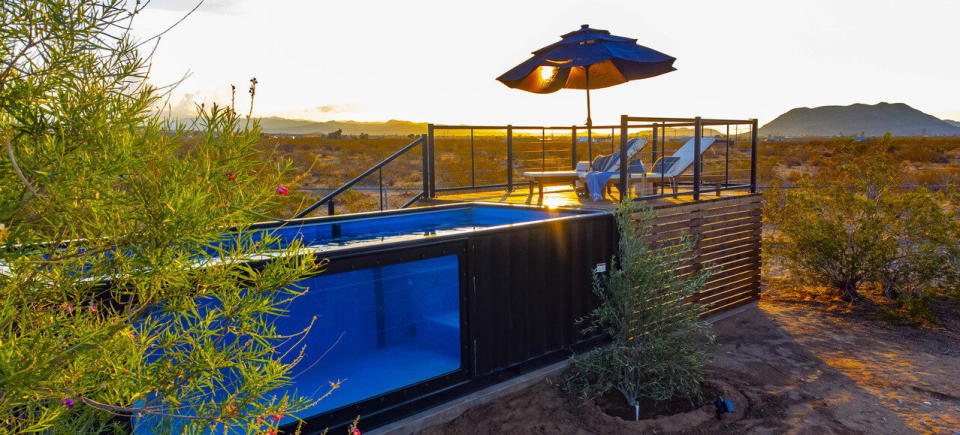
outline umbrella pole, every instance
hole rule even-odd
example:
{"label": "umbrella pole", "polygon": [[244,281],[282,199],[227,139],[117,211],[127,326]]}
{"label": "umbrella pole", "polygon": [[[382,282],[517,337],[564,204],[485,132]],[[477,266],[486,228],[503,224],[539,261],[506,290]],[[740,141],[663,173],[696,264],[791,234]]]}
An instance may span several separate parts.
{"label": "umbrella pole", "polygon": [[590,169],[593,170],[592,163],[593,160],[592,155],[592,125],[591,112],[589,78],[589,64],[584,67],[585,71],[586,92],[587,106],[587,117],[586,124],[587,128],[588,146],[588,159],[590,162]]}

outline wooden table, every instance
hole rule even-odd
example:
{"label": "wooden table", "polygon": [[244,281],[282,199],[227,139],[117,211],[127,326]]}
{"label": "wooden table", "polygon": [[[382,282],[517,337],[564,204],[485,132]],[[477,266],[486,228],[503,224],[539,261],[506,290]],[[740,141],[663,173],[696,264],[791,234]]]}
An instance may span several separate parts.
{"label": "wooden table", "polygon": [[576,189],[575,183],[579,177],[575,171],[538,171],[536,172],[525,172],[520,175],[529,181],[529,193],[532,198],[535,183],[539,186],[538,205],[542,205],[544,193],[544,186],[548,185],[567,184],[573,184]]}

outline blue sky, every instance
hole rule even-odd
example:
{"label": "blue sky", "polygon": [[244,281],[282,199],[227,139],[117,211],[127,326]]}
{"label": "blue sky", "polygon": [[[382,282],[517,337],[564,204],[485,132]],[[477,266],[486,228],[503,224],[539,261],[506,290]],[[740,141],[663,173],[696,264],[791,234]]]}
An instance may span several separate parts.
{"label": "blue sky", "polygon": [[[960,0],[888,1],[884,0],[724,1],[569,0],[460,2],[452,1],[205,0],[197,12],[163,37],[153,59],[152,80],[158,84],[169,84],[187,75],[171,96],[171,107],[182,112],[197,102],[229,102],[229,84],[237,84],[243,105],[250,76],[259,80],[255,113],[313,120],[348,119],[371,121],[397,119],[443,123],[568,125],[585,121],[583,91],[567,90],[539,96],[508,88],[493,79],[529,56],[529,52],[551,43],[585,22],[677,57],[677,72],[592,92],[594,123],[616,122],[620,114],[665,116],[756,117],[763,123],[792,107],[901,101],[938,117],[960,119],[960,56],[956,56]],[[135,30],[142,39],[166,28],[196,4],[193,0],[154,0],[138,19]]]}

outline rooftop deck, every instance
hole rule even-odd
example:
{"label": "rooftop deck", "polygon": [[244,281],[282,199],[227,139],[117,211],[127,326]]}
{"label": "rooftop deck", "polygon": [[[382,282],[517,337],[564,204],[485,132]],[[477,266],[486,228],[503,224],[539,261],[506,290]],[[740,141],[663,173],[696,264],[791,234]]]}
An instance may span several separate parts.
{"label": "rooftop deck", "polygon": [[[328,215],[337,214],[336,197],[354,189],[363,190],[380,211],[414,205],[456,202],[488,202],[596,209],[613,209],[619,197],[619,192],[657,207],[745,195],[757,190],[757,120],[633,117],[622,114],[619,125],[572,126],[528,126],[428,125],[426,133],[298,213],[295,217],[303,217],[326,205]],[[611,177],[603,178],[610,189],[602,200],[595,201],[577,196],[571,183],[590,184],[600,181],[600,176],[585,183],[585,175],[598,171]]]}
{"label": "rooftop deck", "polygon": [[[439,194],[435,198],[422,201],[427,204],[437,204],[455,202],[491,202],[513,204],[538,205],[538,195],[536,191],[531,194],[526,187],[509,191],[503,189],[463,191]],[[570,186],[546,186],[544,192],[543,205],[550,207],[578,208],[612,210],[616,205],[617,197],[605,196],[603,200],[595,201],[585,197],[581,198]],[[652,206],[667,205],[678,205],[694,202],[692,191],[685,189],[680,189],[677,196],[654,198],[644,201]],[[736,197],[750,194],[749,189],[740,190],[726,190],[718,192],[701,192],[701,200],[712,199],[720,197]]]}

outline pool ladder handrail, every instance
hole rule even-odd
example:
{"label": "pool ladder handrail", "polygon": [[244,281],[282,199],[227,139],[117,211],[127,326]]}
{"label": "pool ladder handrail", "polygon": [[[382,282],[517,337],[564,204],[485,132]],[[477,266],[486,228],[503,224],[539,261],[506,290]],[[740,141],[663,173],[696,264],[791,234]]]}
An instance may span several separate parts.
{"label": "pool ladder handrail", "polygon": [[[293,218],[301,218],[307,215],[324,204],[328,204],[328,214],[333,215],[335,210],[333,199],[339,195],[345,192],[358,183],[375,172],[379,172],[378,180],[380,196],[380,210],[384,209],[383,183],[382,172],[383,167],[417,146],[422,145],[423,155],[424,153],[423,162],[422,175],[424,180],[427,180],[426,161],[426,154],[427,135],[421,135],[412,142],[333,191],[293,216]],[[425,189],[399,207],[405,208],[411,205],[420,199],[424,197]]]}

